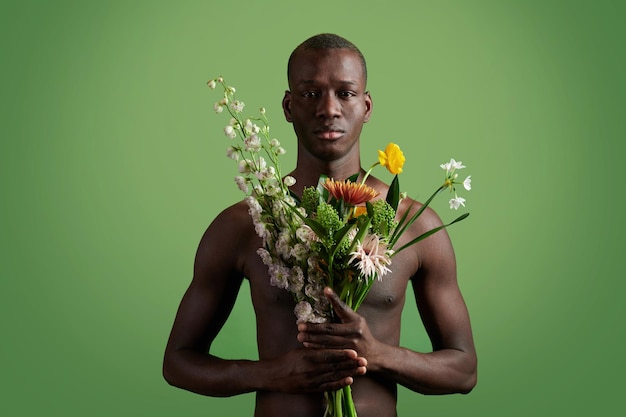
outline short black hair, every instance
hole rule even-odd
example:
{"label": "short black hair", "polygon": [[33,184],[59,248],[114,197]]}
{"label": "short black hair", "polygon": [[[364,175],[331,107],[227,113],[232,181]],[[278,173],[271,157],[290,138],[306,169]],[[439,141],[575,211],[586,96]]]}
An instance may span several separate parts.
{"label": "short black hair", "polygon": [[347,49],[356,52],[360,59],[365,79],[367,82],[367,67],[365,58],[357,46],[348,40],[338,35],[330,33],[320,33],[309,38],[296,47],[291,54],[288,61],[287,72],[288,80],[293,61],[298,52],[308,50],[342,49]]}

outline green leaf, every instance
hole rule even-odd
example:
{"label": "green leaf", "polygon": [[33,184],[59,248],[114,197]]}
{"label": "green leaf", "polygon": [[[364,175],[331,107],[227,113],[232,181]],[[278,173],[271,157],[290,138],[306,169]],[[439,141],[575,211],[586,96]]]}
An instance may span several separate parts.
{"label": "green leaf", "polygon": [[349,230],[355,225],[351,224],[346,224],[346,225],[333,234],[333,239],[336,243],[335,247],[330,255],[334,258],[335,255],[338,249],[341,245],[341,244],[348,234]]}
{"label": "green leaf", "polygon": [[347,178],[346,181],[353,182],[353,183],[357,181],[359,174],[360,173],[356,173]]}
{"label": "green leaf", "polygon": [[303,219],[304,223],[310,227],[316,234],[320,239],[325,239],[328,235],[328,230],[321,224],[315,220],[308,218],[303,217]]}
{"label": "green leaf", "polygon": [[395,176],[390,185],[387,195],[386,200],[389,205],[396,211],[398,207],[400,194],[399,187],[399,182],[398,175]]}
{"label": "green leaf", "polygon": [[390,245],[393,247],[402,234],[406,231],[407,228],[411,226],[428,206],[435,196],[445,189],[445,187],[441,185],[418,210],[405,224],[405,215],[401,222],[402,226],[398,225],[394,231],[392,238],[390,240]]}
{"label": "green leaf", "polygon": [[367,217],[360,217],[358,222],[357,223],[358,231],[353,242],[353,244],[349,251],[353,250],[357,241],[362,242],[364,237],[367,233],[370,227],[371,223],[371,219],[368,215]]}
{"label": "green leaf", "polygon": [[322,239],[328,236],[328,230],[321,224],[313,219],[306,217],[299,212],[295,206],[287,205],[292,211],[294,213],[303,220],[303,222],[311,228],[316,234],[321,239]]}
{"label": "green leaf", "polygon": [[435,228],[428,231],[419,236],[401,247],[399,249],[395,250],[394,255],[418,242],[447,227],[453,224],[461,221],[468,217],[470,213],[465,213],[449,223]]}
{"label": "green leaf", "polygon": [[328,191],[323,185],[328,177],[327,175],[323,174],[319,177],[318,181],[317,190],[321,197],[321,201],[326,202],[327,202],[329,197],[329,193]]}

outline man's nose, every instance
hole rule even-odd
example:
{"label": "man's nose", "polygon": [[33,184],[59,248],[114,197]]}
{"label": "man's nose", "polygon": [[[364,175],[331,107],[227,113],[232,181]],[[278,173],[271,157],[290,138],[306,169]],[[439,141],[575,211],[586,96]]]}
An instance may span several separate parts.
{"label": "man's nose", "polygon": [[328,118],[333,118],[341,116],[341,104],[338,97],[333,94],[323,94],[318,102],[317,113],[317,117]]}

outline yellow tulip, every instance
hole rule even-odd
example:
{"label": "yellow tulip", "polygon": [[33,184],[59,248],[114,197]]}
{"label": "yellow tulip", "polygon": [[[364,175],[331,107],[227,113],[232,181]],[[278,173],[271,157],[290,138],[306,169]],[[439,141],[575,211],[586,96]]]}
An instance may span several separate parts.
{"label": "yellow tulip", "polygon": [[380,165],[384,166],[388,169],[390,173],[395,174],[401,173],[405,160],[405,158],[399,146],[393,143],[389,143],[385,149],[386,151],[378,150],[378,157]]}

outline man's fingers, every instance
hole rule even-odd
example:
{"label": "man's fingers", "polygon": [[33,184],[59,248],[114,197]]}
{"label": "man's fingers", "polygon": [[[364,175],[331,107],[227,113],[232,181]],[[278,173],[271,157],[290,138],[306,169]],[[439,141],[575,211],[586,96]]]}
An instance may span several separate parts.
{"label": "man's fingers", "polygon": [[329,286],[324,289],[324,294],[331,304],[335,312],[343,322],[349,321],[356,313],[346,304],[342,301],[339,297]]}
{"label": "man's fingers", "polygon": [[345,334],[341,333],[336,333],[331,329],[324,327],[311,329],[304,332],[300,332],[297,337],[298,341],[302,342],[305,347],[343,349],[355,349],[355,344],[350,332]]}
{"label": "man's fingers", "polygon": [[359,356],[355,350],[349,349],[334,350],[324,349],[313,349],[309,350],[310,355],[309,357],[312,362],[318,363],[320,367],[329,370],[349,369],[356,370],[356,374],[360,375],[365,373],[367,365],[367,360],[364,358]]}
{"label": "man's fingers", "polygon": [[309,360],[316,364],[314,373],[309,376],[309,382],[323,391],[336,390],[352,384],[355,376],[364,375],[367,371],[365,358],[358,357],[356,351],[348,349],[342,350],[329,350],[325,349],[315,350],[308,350]]}
{"label": "man's fingers", "polygon": [[321,363],[354,362],[359,358],[357,352],[351,349],[316,349],[308,352],[312,361]]}

